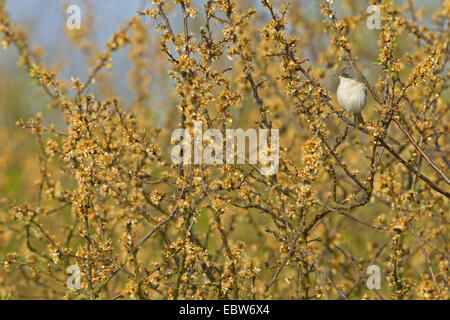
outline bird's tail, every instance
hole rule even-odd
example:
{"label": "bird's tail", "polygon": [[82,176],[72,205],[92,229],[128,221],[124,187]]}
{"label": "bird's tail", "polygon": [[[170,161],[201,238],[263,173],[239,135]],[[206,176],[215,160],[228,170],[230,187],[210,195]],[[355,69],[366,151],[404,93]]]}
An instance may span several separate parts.
{"label": "bird's tail", "polygon": [[359,112],[354,114],[354,119],[357,126],[360,124],[365,124],[365,122],[361,113],[362,112]]}

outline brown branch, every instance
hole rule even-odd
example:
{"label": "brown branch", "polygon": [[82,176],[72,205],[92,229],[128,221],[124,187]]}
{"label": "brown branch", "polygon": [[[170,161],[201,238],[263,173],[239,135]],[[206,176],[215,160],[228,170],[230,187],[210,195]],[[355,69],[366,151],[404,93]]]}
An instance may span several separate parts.
{"label": "brown branch", "polygon": [[419,152],[423,157],[430,165],[433,169],[441,175],[447,183],[448,184],[450,184],[450,180],[440,169],[425,153],[422,149],[413,138],[400,122],[399,120],[395,119],[394,120],[394,121],[401,130],[408,138],[409,140]]}
{"label": "brown branch", "polygon": [[431,263],[430,258],[426,250],[420,237],[417,233],[412,230],[411,229],[411,233],[415,236],[425,258],[428,266],[431,277],[435,285],[438,292],[440,293],[441,291],[435,276],[433,271]]}

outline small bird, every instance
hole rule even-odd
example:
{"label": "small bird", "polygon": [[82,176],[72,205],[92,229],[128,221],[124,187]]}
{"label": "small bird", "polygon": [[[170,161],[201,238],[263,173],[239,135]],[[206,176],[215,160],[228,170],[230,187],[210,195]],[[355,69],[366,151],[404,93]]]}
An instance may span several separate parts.
{"label": "small bird", "polygon": [[345,110],[350,113],[354,115],[355,122],[358,127],[359,123],[363,124],[365,123],[361,113],[361,111],[365,108],[367,100],[367,93],[365,85],[362,79],[362,74],[351,64],[347,65],[347,66],[337,73],[337,75],[340,79],[340,83],[337,89],[337,99],[340,106]]}

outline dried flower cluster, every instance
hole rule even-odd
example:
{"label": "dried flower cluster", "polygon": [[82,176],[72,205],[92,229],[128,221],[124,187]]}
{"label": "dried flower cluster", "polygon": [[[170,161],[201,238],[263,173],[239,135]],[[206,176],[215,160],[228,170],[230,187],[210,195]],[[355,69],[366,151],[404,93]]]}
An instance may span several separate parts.
{"label": "dried flower cluster", "polygon": [[[449,149],[449,128],[448,23],[450,1],[439,1],[429,21],[412,0],[398,6],[391,0],[371,1],[381,7],[381,30],[366,29],[366,2],[343,1],[339,15],[332,0],[305,5],[309,1],[154,0],[112,36],[99,54],[88,27],[68,32],[69,39],[87,56],[91,66],[87,80],[72,78],[71,83],[60,79],[57,71],[40,63],[40,52],[31,48],[25,34],[9,19],[4,0],[0,2],[0,34],[4,48],[17,47],[20,63],[50,100],[49,108],[63,116],[63,130],[45,120],[46,112],[16,123],[35,137],[40,151],[27,151],[26,160],[15,158],[27,136],[18,133],[15,151],[7,128],[0,127],[0,189],[6,184],[3,175],[9,163],[20,161],[28,185],[21,197],[0,193],[0,297],[4,298],[141,299],[448,299]],[[276,175],[263,176],[255,165],[175,165],[170,161],[171,131],[177,127],[192,130],[194,121],[201,121],[205,129],[249,128],[280,129],[280,168]],[[331,76],[344,60],[378,70],[365,80],[372,98],[369,102],[366,125],[357,125],[337,106]],[[113,53],[129,47],[130,85],[135,93],[135,101],[125,101],[115,96],[105,71],[113,65]],[[368,290],[366,268],[374,263],[380,267],[382,289]],[[67,288],[68,266],[78,265],[82,282],[79,289]],[[378,41],[364,43],[364,33],[371,33]],[[149,19],[158,25],[155,32],[146,24]],[[313,5],[322,16],[311,15]]]}

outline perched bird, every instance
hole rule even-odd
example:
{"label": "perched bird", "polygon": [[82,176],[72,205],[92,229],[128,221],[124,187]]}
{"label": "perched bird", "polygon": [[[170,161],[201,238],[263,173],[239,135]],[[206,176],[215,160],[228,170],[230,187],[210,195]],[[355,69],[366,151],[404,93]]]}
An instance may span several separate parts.
{"label": "perched bird", "polygon": [[365,85],[362,79],[362,74],[351,64],[347,65],[347,66],[337,73],[337,75],[340,79],[340,83],[337,89],[337,99],[340,106],[345,110],[350,113],[354,114],[354,117],[356,125],[363,124],[365,123],[363,118],[361,112],[366,105],[367,99],[367,93]]}

